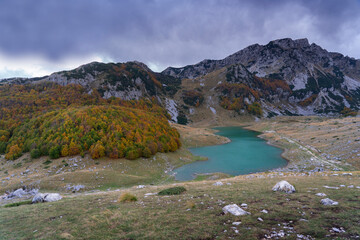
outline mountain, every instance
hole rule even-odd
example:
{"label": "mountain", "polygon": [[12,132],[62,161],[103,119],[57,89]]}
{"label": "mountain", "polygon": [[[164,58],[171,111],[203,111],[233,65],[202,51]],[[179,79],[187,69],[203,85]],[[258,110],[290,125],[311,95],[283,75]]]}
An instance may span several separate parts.
{"label": "mountain", "polygon": [[[337,53],[329,52],[314,43],[310,45],[307,39],[294,40],[288,38],[272,41],[265,45],[254,44],[221,60],[204,60],[194,65],[190,65],[180,68],[167,68],[162,73],[171,76],[194,81],[203,81],[203,85],[208,81],[210,72],[212,74],[211,78],[216,78],[219,85],[210,91],[217,92],[216,96],[219,100],[221,105],[227,109],[236,109],[236,106],[228,107],[233,104],[238,105],[239,110],[246,110],[248,106],[256,102],[261,106],[263,116],[287,115],[335,114],[342,111],[349,112],[360,109],[360,61]],[[247,88],[254,90],[254,94],[249,92]],[[246,88],[240,91],[239,88]],[[240,102],[241,107],[236,102]]]}
{"label": "mountain", "polygon": [[44,82],[53,82],[65,86],[69,84],[76,84],[80,85],[90,92],[95,89],[105,98],[118,97],[124,100],[128,100],[139,99],[144,97],[148,97],[162,95],[167,93],[170,94],[175,91],[180,85],[181,81],[173,77],[151,71],[144,63],[136,62],[116,63],[104,63],[94,62],[83,65],[75,69],[68,71],[63,71],[54,73],[48,76],[37,78],[21,78],[5,79],[0,82],[3,84],[7,83],[18,84],[22,84]]}
{"label": "mountain", "polygon": [[270,117],[278,115],[355,115],[360,108],[360,61],[337,53],[329,52],[315,44],[309,44],[307,39],[292,40],[288,38],[271,41],[265,45],[254,44],[221,60],[204,60],[196,64],[178,68],[169,67],[160,73],[153,72],[144,64],[139,62],[113,63],[101,63],[95,62],[83,65],[73,70],[59,72],[40,78],[27,79],[19,78],[1,80],[0,84],[12,83],[17,84],[37,83],[50,81],[64,86],[70,84],[78,84],[83,86],[90,94],[95,88],[105,100],[112,97],[118,97],[124,100],[147,98],[156,98],[159,104],[166,108],[171,116],[172,121],[185,124],[189,121],[193,123],[208,119],[217,123],[224,118],[235,118],[252,115],[259,117]]}

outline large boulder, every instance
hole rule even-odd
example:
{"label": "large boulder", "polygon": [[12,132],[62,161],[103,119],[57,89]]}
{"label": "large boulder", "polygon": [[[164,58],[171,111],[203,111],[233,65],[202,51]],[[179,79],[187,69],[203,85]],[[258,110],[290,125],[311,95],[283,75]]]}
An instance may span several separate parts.
{"label": "large boulder", "polygon": [[61,195],[57,193],[37,193],[32,200],[32,203],[47,202],[52,202],[57,201],[61,199],[62,199]]}
{"label": "large boulder", "polygon": [[321,204],[325,205],[326,206],[338,205],[338,202],[332,200],[328,198],[324,198],[326,199],[321,199]]}
{"label": "large boulder", "polygon": [[281,191],[287,193],[292,193],[296,191],[293,185],[292,185],[286,181],[283,180],[279,182],[271,189],[274,191]]}
{"label": "large boulder", "polygon": [[225,214],[229,213],[236,216],[248,215],[252,214],[244,210],[237,205],[235,204],[230,204],[232,205],[227,205],[222,209]]}

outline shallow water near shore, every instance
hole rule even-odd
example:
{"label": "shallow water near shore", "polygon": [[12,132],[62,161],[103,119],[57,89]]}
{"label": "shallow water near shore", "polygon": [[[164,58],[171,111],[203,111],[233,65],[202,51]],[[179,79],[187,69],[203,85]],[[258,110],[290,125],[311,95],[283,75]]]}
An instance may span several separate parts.
{"label": "shallow water near shore", "polygon": [[272,169],[286,166],[287,162],[284,158],[281,157],[282,149],[267,144],[266,141],[258,137],[260,133],[248,130],[241,127],[219,127],[214,129],[220,131],[215,134],[227,137],[232,141],[226,144],[220,145],[192,148],[189,149],[194,155],[207,157],[208,161],[199,161],[189,164],[183,166],[174,170],[176,180],[185,181],[194,179],[197,174],[213,173],[220,172],[232,175],[239,175],[265,171]]}

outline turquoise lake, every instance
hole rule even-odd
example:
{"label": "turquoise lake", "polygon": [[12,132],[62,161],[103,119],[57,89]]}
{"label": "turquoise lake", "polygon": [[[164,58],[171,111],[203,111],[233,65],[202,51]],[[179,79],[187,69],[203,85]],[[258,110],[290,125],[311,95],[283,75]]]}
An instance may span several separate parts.
{"label": "turquoise lake", "polygon": [[232,141],[226,144],[194,148],[189,149],[194,155],[207,157],[208,161],[199,161],[189,164],[183,166],[174,170],[176,180],[185,181],[194,179],[197,174],[213,173],[220,172],[232,175],[239,175],[265,171],[276,168],[282,167],[286,165],[287,161],[281,157],[282,149],[267,144],[266,141],[258,137],[260,133],[244,129],[240,127],[220,127],[215,129],[219,131],[215,134],[227,137]]}

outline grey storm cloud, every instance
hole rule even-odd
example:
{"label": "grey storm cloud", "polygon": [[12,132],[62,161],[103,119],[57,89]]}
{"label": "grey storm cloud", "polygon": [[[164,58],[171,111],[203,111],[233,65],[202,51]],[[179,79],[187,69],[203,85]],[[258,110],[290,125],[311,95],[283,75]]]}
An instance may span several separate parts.
{"label": "grey storm cloud", "polygon": [[211,1],[199,0],[188,1],[170,0],[131,0],[127,1],[107,0],[33,0],[0,0],[0,52],[10,56],[18,56],[36,54],[54,62],[66,57],[93,54],[105,57],[117,62],[136,60],[164,68],[168,66],[179,66],[196,63],[206,58],[215,59],[222,58],[254,43],[264,44],[275,39],[288,37],[293,38],[306,38],[332,51],[337,51],[353,57],[360,58],[360,2],[356,0],[305,0],[301,1],[283,0],[215,0]]}

